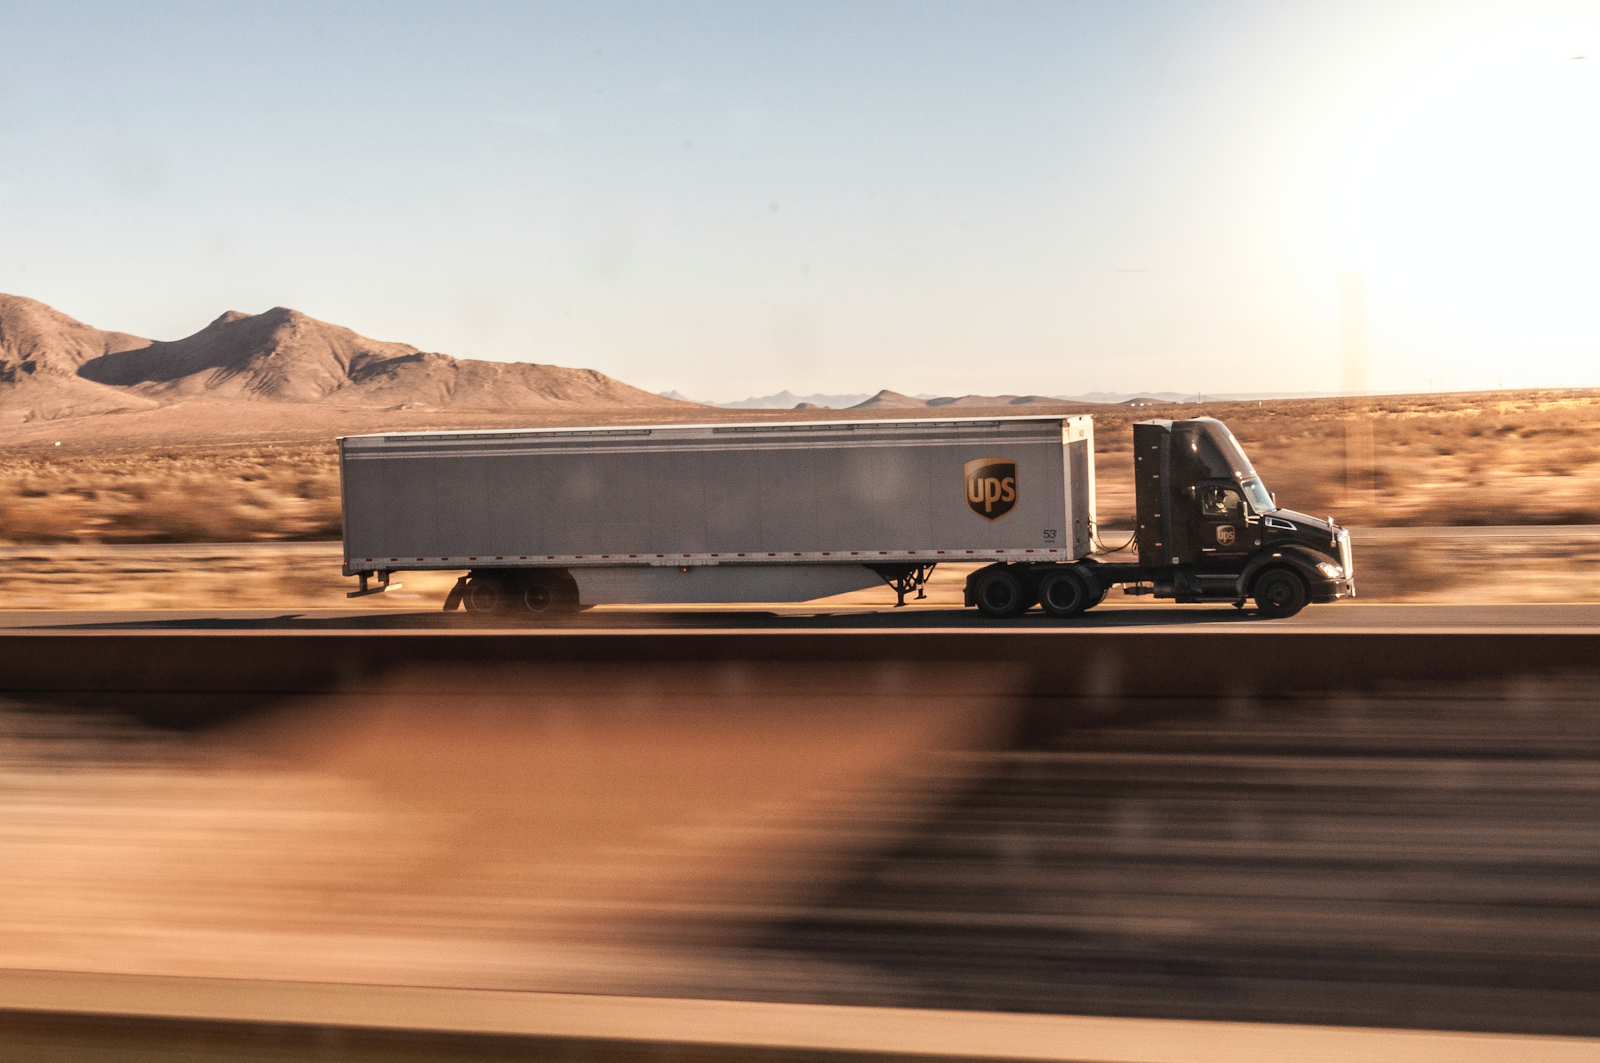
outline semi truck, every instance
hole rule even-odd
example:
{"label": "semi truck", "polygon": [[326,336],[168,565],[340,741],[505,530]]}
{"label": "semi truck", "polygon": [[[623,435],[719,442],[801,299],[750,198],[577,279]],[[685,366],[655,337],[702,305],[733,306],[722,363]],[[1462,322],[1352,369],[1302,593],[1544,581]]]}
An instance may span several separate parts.
{"label": "semi truck", "polygon": [[887,583],[902,605],[941,563],[976,564],[965,583],[965,604],[989,618],[1015,617],[1036,606],[1047,615],[1070,618],[1102,602],[1113,588],[1181,602],[1254,603],[1260,616],[1288,617],[1307,605],[1355,595],[1349,532],[1332,522],[1278,507],[1229,428],[1213,417],[1143,421],[1133,425],[1137,561],[1105,561],[1097,524],[1093,417],[1058,415],[393,433],[339,439],[345,575],[359,578],[352,598],[391,589],[393,574],[410,570],[464,570],[445,600],[444,609],[540,616],[601,604],[804,602]]}

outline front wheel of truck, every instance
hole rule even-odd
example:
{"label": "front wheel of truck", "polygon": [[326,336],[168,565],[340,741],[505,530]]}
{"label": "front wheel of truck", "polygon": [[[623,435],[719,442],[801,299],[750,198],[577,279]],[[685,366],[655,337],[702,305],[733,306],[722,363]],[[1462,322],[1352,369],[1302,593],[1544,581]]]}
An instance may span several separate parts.
{"label": "front wheel of truck", "polygon": [[1304,582],[1294,571],[1282,568],[1273,568],[1261,574],[1255,582],[1254,595],[1259,615],[1270,618],[1288,618],[1301,611],[1309,601],[1309,592]]}

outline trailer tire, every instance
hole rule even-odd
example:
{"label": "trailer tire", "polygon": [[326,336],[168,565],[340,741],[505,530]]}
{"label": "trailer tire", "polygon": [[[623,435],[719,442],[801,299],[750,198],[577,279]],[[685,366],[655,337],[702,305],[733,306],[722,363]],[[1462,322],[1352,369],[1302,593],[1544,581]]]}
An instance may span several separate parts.
{"label": "trailer tire", "polygon": [[975,582],[974,597],[980,613],[987,618],[1000,619],[1015,617],[1027,609],[1029,605],[1028,594],[1020,578],[1006,567],[994,566],[982,572]]}
{"label": "trailer tire", "polygon": [[1271,568],[1259,575],[1253,587],[1258,615],[1271,618],[1288,618],[1301,611],[1309,601],[1309,592],[1305,583],[1298,574],[1287,568]]}
{"label": "trailer tire", "polygon": [[547,584],[540,582],[534,582],[527,585],[522,596],[522,603],[527,612],[538,615],[542,615],[551,612],[555,605],[556,597],[552,588]]}
{"label": "trailer tire", "polygon": [[463,601],[468,612],[480,614],[491,614],[499,612],[505,608],[508,596],[500,580],[481,577],[474,577],[468,580],[463,596]]}
{"label": "trailer tire", "polygon": [[1097,597],[1083,577],[1071,569],[1063,567],[1047,573],[1038,581],[1037,594],[1039,603],[1044,612],[1054,617],[1064,618],[1078,615],[1097,602]]}

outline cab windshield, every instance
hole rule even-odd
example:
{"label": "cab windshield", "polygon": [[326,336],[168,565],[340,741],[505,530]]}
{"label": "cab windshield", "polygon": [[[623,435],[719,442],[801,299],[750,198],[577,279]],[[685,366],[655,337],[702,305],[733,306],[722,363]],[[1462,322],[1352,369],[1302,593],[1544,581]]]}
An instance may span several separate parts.
{"label": "cab windshield", "polygon": [[1259,513],[1267,513],[1276,509],[1271,496],[1232,433],[1221,421],[1211,418],[1197,418],[1193,420],[1196,432],[1194,448],[1208,476],[1229,479],[1238,483],[1252,509]]}
{"label": "cab windshield", "polygon": [[1244,493],[1252,509],[1258,513],[1268,513],[1274,511],[1276,507],[1270,494],[1259,477],[1251,477],[1240,482],[1240,486]]}

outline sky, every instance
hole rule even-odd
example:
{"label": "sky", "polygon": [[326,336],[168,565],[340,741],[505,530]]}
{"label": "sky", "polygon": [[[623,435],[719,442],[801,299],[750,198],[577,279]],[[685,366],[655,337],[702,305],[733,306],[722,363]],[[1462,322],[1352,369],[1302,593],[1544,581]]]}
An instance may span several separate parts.
{"label": "sky", "polygon": [[0,0],[0,291],[37,298],[91,325],[169,340],[193,333],[223,311],[289,306],[372,337],[462,356],[592,367],[641,387],[721,401],[777,392],[1013,393],[1331,391],[1341,389],[1341,290],[1363,290],[1369,389],[1600,386],[1600,5],[1520,0],[1262,2],[844,3],[29,3]]}

